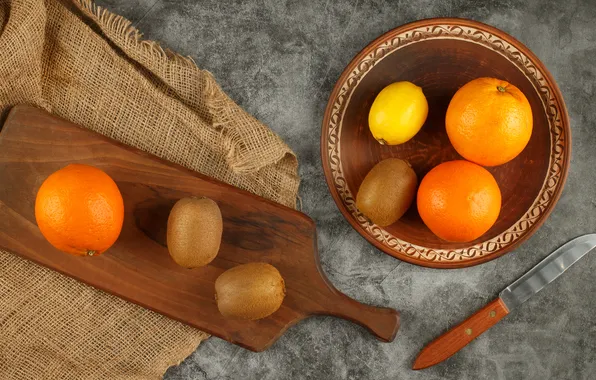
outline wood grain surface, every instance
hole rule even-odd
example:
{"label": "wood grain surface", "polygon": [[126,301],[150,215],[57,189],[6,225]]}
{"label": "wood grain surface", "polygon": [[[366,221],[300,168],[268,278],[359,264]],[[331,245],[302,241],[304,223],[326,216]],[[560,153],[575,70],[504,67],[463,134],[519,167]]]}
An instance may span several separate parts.
{"label": "wood grain surface", "polygon": [[506,316],[509,312],[500,298],[497,298],[464,321],[424,347],[416,359],[413,366],[413,370],[423,369],[434,365],[445,360],[453,355]]}
{"label": "wood grain surface", "polygon": [[[569,165],[571,142],[568,116],[561,94],[550,74],[534,54],[521,43],[500,30],[475,21],[451,18],[438,18],[413,22],[390,31],[370,43],[347,66],[331,94],[322,126],[321,153],[324,171],[331,193],[341,212],[352,226],[373,245],[390,255],[415,264],[441,268],[456,268],[474,265],[493,259],[513,249],[530,236],[544,222],[558,200],[564,185]],[[478,77],[492,77],[506,80],[519,88],[527,96],[532,108],[534,129],[528,145],[515,159],[501,166],[487,168],[498,182],[502,195],[502,206],[499,218],[490,230],[474,241],[466,243],[447,242],[437,237],[424,225],[416,209],[416,201],[402,218],[390,226],[382,227],[370,223],[355,206],[356,194],[366,174],[380,161],[389,158],[403,158],[411,164],[420,181],[429,170],[443,162],[461,158],[450,143],[445,128],[445,116],[450,100],[459,88],[468,82]],[[428,101],[429,115],[420,132],[406,143],[392,146],[381,145],[373,138],[368,125],[368,115],[374,99],[385,86],[397,81],[409,81],[421,87]]]}
{"label": "wood grain surface", "polygon": [[[304,214],[116,142],[35,108],[23,105],[12,108],[0,133],[0,247],[105,291],[254,351],[266,350],[288,327],[309,316],[319,314],[333,315],[363,325],[382,341],[393,341],[399,326],[399,313],[392,309],[364,305],[342,294],[327,280],[319,264],[315,223]],[[115,180],[124,198],[125,208],[124,228],[116,244],[103,255],[96,257],[75,257],[56,250],[42,236],[35,222],[34,205],[37,190],[48,175],[71,163],[90,164],[103,170]],[[206,267],[189,270],[176,265],[166,250],[166,222],[171,208],[178,199],[192,195],[205,196],[216,201],[221,208],[224,229],[220,251],[216,259]],[[226,319],[218,312],[214,297],[214,281],[224,270],[246,262],[266,262],[275,266],[283,276],[287,287],[287,295],[280,309],[269,317],[256,321]]]}

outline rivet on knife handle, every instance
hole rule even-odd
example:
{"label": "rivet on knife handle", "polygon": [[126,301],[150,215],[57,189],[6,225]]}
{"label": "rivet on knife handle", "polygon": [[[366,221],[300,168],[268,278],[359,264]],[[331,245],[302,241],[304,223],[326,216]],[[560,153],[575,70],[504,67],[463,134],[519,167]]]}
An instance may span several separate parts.
{"label": "rivet on knife handle", "polygon": [[488,329],[494,325],[509,313],[505,305],[499,297],[474,314],[463,322],[429,344],[422,350],[414,362],[413,369],[416,370],[426,368],[434,365],[450,357]]}

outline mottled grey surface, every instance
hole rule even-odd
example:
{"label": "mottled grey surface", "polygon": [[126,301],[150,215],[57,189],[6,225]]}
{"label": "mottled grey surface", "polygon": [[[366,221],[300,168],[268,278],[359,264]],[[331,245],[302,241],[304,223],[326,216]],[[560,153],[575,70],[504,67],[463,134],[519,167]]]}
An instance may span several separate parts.
{"label": "mottled grey surface", "polygon": [[[381,343],[361,327],[332,317],[313,317],[292,328],[266,352],[255,354],[214,337],[203,343],[193,355],[166,373],[166,380],[207,379],[596,379],[596,251],[586,258],[557,281],[446,362],[420,372],[409,370],[416,354],[428,342],[497,296],[499,291],[564,242],[583,233],[596,232],[596,28],[596,4],[595,0],[420,1],[342,1],[310,2],[263,0],[254,2],[146,0],[122,1],[102,0],[97,2],[131,19],[147,38],[158,40],[167,47],[194,58],[199,66],[211,71],[233,99],[279,134],[298,154],[302,179],[300,192],[305,210],[318,224],[322,266],[329,277],[340,290],[360,301],[397,308],[402,314],[402,326],[394,343]],[[339,214],[325,183],[319,155],[320,126],[328,97],[343,68],[368,42],[384,32],[409,21],[436,16],[460,16],[492,24],[516,37],[537,54],[558,81],[568,106],[573,132],[573,162],[564,194],[549,220],[530,240],[512,254],[476,267],[458,270],[434,270],[411,265],[382,254],[358,235]]]}

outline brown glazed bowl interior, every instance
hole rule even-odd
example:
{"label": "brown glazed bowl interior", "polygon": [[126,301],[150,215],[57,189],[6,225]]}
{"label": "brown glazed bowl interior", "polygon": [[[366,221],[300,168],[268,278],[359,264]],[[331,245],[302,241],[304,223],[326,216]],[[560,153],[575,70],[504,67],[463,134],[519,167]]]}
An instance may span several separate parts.
{"label": "brown glazed bowl interior", "polygon": [[[568,115],[560,92],[552,77],[535,55],[514,38],[495,28],[471,20],[445,18],[423,20],[399,27],[376,39],[352,60],[339,79],[329,99],[322,127],[321,150],[324,171],[331,193],[341,212],[358,232],[378,248],[390,255],[412,263],[431,267],[454,268],[475,265],[495,258],[513,249],[530,236],[545,220],[560,196],[568,172],[571,142]],[[527,97],[532,107],[534,127],[530,142],[521,154],[506,164],[488,169],[496,178],[502,193],[502,208],[497,222],[486,234],[471,243],[451,243],[439,239],[422,223],[414,203],[405,216],[393,225],[383,228],[371,223],[356,208],[355,197],[362,180],[371,168],[381,160],[392,157],[402,158],[410,162],[420,181],[429,170],[442,162],[461,158],[449,142],[444,125],[445,113],[452,95],[465,83],[478,77],[492,77],[506,80],[519,88]],[[368,127],[368,112],[377,94],[386,86],[397,81],[410,81],[422,88],[429,105],[428,118],[421,130],[412,140],[398,146],[382,146],[372,136]]]}

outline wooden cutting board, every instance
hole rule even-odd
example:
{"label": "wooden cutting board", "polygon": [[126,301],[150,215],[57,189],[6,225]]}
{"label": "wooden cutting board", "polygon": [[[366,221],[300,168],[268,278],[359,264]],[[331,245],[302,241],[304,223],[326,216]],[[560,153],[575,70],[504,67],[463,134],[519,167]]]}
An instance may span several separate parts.
{"label": "wooden cutting board", "polygon": [[[393,309],[368,306],[351,299],[334,288],[322,272],[319,262],[315,223],[304,214],[116,142],[30,106],[15,106],[8,115],[0,134],[0,247],[105,291],[254,351],[266,350],[289,327],[306,317],[318,314],[333,315],[363,325],[382,341],[392,341],[399,327],[399,313]],[[56,250],[43,238],[35,222],[34,206],[37,189],[50,174],[71,163],[82,163],[92,165],[105,171],[115,180],[124,198],[125,214],[123,230],[116,244],[103,255],[96,257],[75,257]],[[165,236],[167,219],[170,209],[177,200],[191,195],[206,196],[217,201],[222,211],[224,230],[220,252],[215,260],[206,267],[189,270],[176,265],[168,254]],[[270,263],[280,271],[286,282],[287,294],[280,309],[269,317],[256,321],[226,319],[219,314],[214,297],[214,281],[224,271],[239,264],[258,261]]]}

